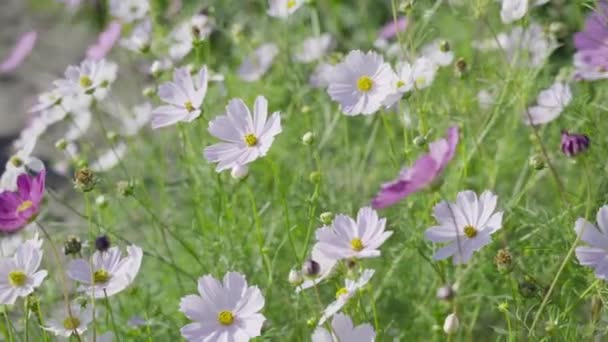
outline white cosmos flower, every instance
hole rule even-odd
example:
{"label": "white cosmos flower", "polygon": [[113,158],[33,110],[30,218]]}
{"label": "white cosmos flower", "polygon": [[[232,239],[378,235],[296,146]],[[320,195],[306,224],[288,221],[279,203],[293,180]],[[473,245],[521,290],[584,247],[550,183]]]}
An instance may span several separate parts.
{"label": "white cosmos flower", "polygon": [[207,39],[212,32],[213,32],[214,26],[212,22],[208,16],[201,14],[197,14],[187,21],[182,23],[175,29],[171,33],[169,37],[170,41],[169,54],[173,60],[180,60],[186,56],[193,49],[193,44],[196,40],[201,41]]}
{"label": "white cosmos flower", "polygon": [[535,106],[529,107],[523,115],[524,123],[529,124],[538,125],[547,123],[556,119],[572,100],[572,94],[569,85],[561,82],[556,82],[550,87],[540,92],[537,99]]}
{"label": "white cosmos flower", "polygon": [[502,5],[500,15],[503,23],[507,24],[520,19],[524,17],[528,10],[528,4],[529,0],[502,0]]}
{"label": "white cosmos flower", "polygon": [[431,85],[435,78],[437,70],[437,66],[433,61],[426,57],[420,57],[414,61],[413,65],[407,62],[399,62],[396,67],[396,72],[393,76],[391,82],[391,92],[386,98],[383,103],[387,108],[393,107],[406,93],[415,89],[418,90],[425,88]]}
{"label": "white cosmos flower", "polygon": [[370,324],[362,324],[355,327],[350,317],[346,315],[338,313],[334,317],[331,324],[332,328],[332,332],[322,327],[318,327],[312,336],[312,342],[373,342],[375,339],[375,332],[373,328]]}
{"label": "white cosmos flower", "polygon": [[385,231],[386,219],[384,218],[380,219],[376,211],[369,207],[364,207],[359,210],[356,221],[350,217],[345,215],[337,215],[332,223],[331,227],[322,227],[316,231],[317,244],[316,245],[322,253],[328,257],[336,260],[358,258],[369,258],[378,257],[382,254],[379,250],[380,246],[392,235],[393,231]]}
{"label": "white cosmos flower", "polygon": [[474,252],[491,242],[491,235],[502,227],[502,212],[494,212],[498,197],[489,191],[484,191],[479,198],[474,191],[463,191],[458,193],[456,203],[451,203],[446,201],[442,201],[434,207],[434,216],[440,225],[431,227],[425,231],[425,238],[436,243],[450,243],[441,248],[432,256],[436,260],[441,260],[453,256],[454,264],[468,263]]}
{"label": "white cosmos flower", "polygon": [[43,328],[57,336],[68,337],[72,336],[75,332],[80,336],[86,331],[88,326],[93,320],[93,311],[91,307],[83,308],[77,303],[71,303],[69,312],[66,307],[61,308],[58,313],[54,314],[51,318],[46,321],[47,325]]}
{"label": "white cosmos flower", "polygon": [[129,50],[140,53],[144,51],[149,48],[150,44],[152,29],[152,23],[150,19],[146,19],[135,26],[130,36],[126,38],[121,39],[120,44],[123,47]]}
{"label": "white cosmos flower", "polygon": [[35,288],[39,287],[47,274],[47,270],[37,270],[39,269],[43,254],[40,241],[36,238],[33,240],[28,240],[18,245],[12,258],[4,258],[0,259],[0,304],[9,305],[14,304],[17,298],[26,296],[33,292]]}
{"label": "white cosmos flower", "polygon": [[354,115],[363,114],[368,115],[377,112],[381,107],[383,102],[393,89],[393,84],[394,75],[389,64],[384,62],[383,56],[371,51],[364,53],[359,50],[355,50],[350,52],[342,63],[335,66],[330,76],[330,83],[327,92],[333,100],[339,103],[344,114],[349,115]]}
{"label": "white cosmos flower", "polygon": [[146,102],[132,107],[133,116],[125,116],[121,118],[123,131],[123,134],[128,137],[130,136],[134,136],[150,122],[152,115],[152,105],[148,102]]}
{"label": "white cosmos flower", "polygon": [[0,190],[17,191],[17,180],[18,176],[25,172],[25,166],[34,159],[31,155],[37,143],[38,136],[33,136],[24,142],[25,145],[14,154],[6,163],[4,172],[0,178]]}
{"label": "white cosmos flower", "polygon": [[67,141],[75,141],[82,137],[87,131],[91,125],[92,121],[92,113],[87,110],[76,113],[68,113],[69,119],[68,121],[69,125],[66,132],[64,136]]}
{"label": "white cosmos flower", "polygon": [[301,45],[297,49],[294,55],[294,59],[299,62],[304,63],[310,63],[320,59],[326,55],[332,48],[334,43],[332,36],[328,33],[324,33],[319,36],[310,37],[304,40]]}
{"label": "white cosmos flower", "polygon": [[173,81],[161,84],[158,90],[158,95],[162,101],[168,104],[156,108],[152,113],[152,119],[151,124],[153,129],[169,126],[181,122],[192,122],[200,116],[202,104],[207,92],[208,82],[208,76],[207,67],[203,66],[197,75],[193,78],[187,68],[181,68],[175,69],[173,76]]}
{"label": "white cosmos flower", "polygon": [[341,310],[356,293],[362,288],[368,284],[375,271],[370,269],[365,269],[362,273],[360,277],[355,281],[348,279],[345,280],[345,286],[337,291],[336,296],[336,300],[328,305],[319,321],[318,325],[320,326],[324,324],[328,319]]}
{"label": "white cosmos flower", "polygon": [[304,4],[304,0],[269,0],[269,8],[267,12],[269,16],[279,18],[286,18],[292,14]]}
{"label": "white cosmos flower", "polygon": [[450,50],[446,51],[442,51],[441,44],[442,44],[440,40],[435,40],[435,41],[424,46],[421,50],[421,54],[432,61],[437,65],[441,66],[445,66],[449,65],[453,62],[454,58],[454,52]]}
{"label": "white cosmos flower", "polygon": [[581,240],[589,245],[587,246],[581,246],[576,248],[575,253],[580,264],[586,266],[593,268],[595,271],[595,276],[599,279],[608,280],[608,206],[605,205],[598,210],[597,217],[597,227],[583,218],[577,219],[575,226],[576,234],[581,236]]}
{"label": "white cosmos flower", "polygon": [[337,260],[328,257],[320,251],[318,247],[314,246],[311,255],[311,261],[315,263],[318,268],[318,273],[311,275],[307,274],[303,269],[302,271],[303,279],[304,281],[296,287],[296,293],[298,293],[305,289],[312,288],[326,279],[331,276],[335,267]]}
{"label": "white cosmos flower", "polygon": [[189,295],[182,298],[180,304],[180,309],[193,323],[188,324],[181,329],[182,336],[189,341],[222,341],[245,342],[260,335],[265,318],[259,311],[264,307],[265,302],[261,292],[257,286],[248,286],[245,276],[236,272],[229,272],[224,276],[223,283],[208,274],[198,279],[198,295]]}
{"label": "white cosmos flower", "polygon": [[149,10],[149,4],[148,0],[110,0],[110,11],[111,15],[121,20],[126,23],[129,23],[141,19],[145,17]]}
{"label": "white cosmos flower", "polygon": [[272,144],[276,135],[281,132],[281,121],[279,112],[274,112],[268,120],[268,103],[265,97],[257,96],[252,114],[242,99],[234,99],[229,102],[226,108],[226,115],[219,116],[209,123],[209,132],[214,136],[225,141],[208,147],[204,151],[204,155],[209,162],[218,163],[215,171],[219,172],[240,165],[244,165],[266,155]]}
{"label": "white cosmos flower", "polygon": [[477,94],[477,100],[480,107],[480,108],[484,109],[488,109],[492,107],[495,103],[496,99],[495,97],[496,97],[493,93],[486,89],[481,89]]}
{"label": "white cosmos flower", "polygon": [[140,268],[143,256],[143,252],[141,248],[133,245],[127,247],[127,255],[123,259],[119,247],[112,247],[104,252],[97,251],[91,256],[91,260],[79,259],[70,262],[67,269],[67,273],[70,278],[81,283],[78,290],[84,292],[97,298],[109,297],[120,292],[129,286],[134,280]]}
{"label": "white cosmos flower", "polygon": [[126,154],[128,149],[126,144],[124,142],[120,142],[112,147],[106,151],[100,154],[98,158],[91,164],[90,169],[95,172],[105,172],[112,169],[119,164]]}
{"label": "white cosmos flower", "polygon": [[109,61],[103,60],[85,60],[78,66],[69,66],[64,73],[65,79],[56,80],[54,83],[63,96],[92,96],[101,101],[107,95],[109,87],[114,81],[116,77],[118,65]]}
{"label": "white cosmos flower", "polygon": [[252,82],[259,80],[270,68],[274,59],[280,51],[275,43],[265,43],[259,47],[243,61],[238,70],[239,77],[245,81]]}

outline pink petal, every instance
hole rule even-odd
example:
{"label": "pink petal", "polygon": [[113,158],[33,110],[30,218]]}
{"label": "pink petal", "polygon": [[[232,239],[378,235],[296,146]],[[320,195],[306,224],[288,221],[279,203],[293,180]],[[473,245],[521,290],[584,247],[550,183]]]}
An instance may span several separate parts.
{"label": "pink petal", "polygon": [[6,73],[10,72],[14,70],[20,65],[21,65],[28,55],[30,54],[34,47],[37,39],[37,32],[33,31],[24,34],[20,37],[15,46],[8,56],[0,65],[0,73]]}

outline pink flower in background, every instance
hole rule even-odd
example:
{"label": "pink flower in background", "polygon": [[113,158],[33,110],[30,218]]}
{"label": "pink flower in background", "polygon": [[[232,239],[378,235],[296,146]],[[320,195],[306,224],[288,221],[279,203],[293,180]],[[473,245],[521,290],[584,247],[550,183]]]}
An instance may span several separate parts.
{"label": "pink flower in background", "polygon": [[608,68],[608,39],[608,1],[601,0],[594,12],[587,17],[583,31],[579,32],[574,35],[574,44],[578,51],[574,54],[575,78],[591,81],[608,78],[608,74],[606,71]]}
{"label": "pink flower in background", "polygon": [[7,191],[0,193],[0,232],[11,233],[16,231],[24,227],[29,223],[33,221],[38,214],[45,190],[45,178],[46,172],[43,170],[35,176],[31,176],[26,173],[20,175],[17,180],[17,191]]}
{"label": "pink flower in background", "polygon": [[381,29],[379,33],[379,37],[387,40],[392,38],[396,36],[398,32],[402,32],[405,31],[408,25],[407,17],[400,17],[396,21],[392,20],[386,23]]}
{"label": "pink flower in background", "polygon": [[385,208],[394,204],[413,193],[419,191],[432,183],[454,157],[459,138],[459,129],[455,126],[448,128],[446,139],[441,139],[430,144],[428,153],[417,159],[412,167],[403,169],[396,180],[382,185],[381,189],[377,195],[372,201],[372,206],[377,209]]}
{"label": "pink flower in background", "polygon": [[87,53],[87,59],[98,60],[103,59],[112,49],[121,36],[121,29],[122,27],[119,21],[112,21],[104,31],[99,34],[97,42],[93,45],[88,48]]}
{"label": "pink flower in background", "polygon": [[32,31],[24,34],[19,38],[16,44],[13,49],[0,65],[0,73],[7,73],[15,70],[18,66],[22,64],[29,55],[33,49],[35,45],[37,38],[37,32]]}

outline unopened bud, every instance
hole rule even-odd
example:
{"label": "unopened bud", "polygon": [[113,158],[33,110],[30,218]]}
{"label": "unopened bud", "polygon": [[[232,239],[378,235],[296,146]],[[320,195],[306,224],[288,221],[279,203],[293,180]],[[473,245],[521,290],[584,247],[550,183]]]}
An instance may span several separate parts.
{"label": "unopened bud", "polygon": [[531,298],[535,296],[539,290],[537,285],[531,281],[525,280],[524,281],[520,282],[518,288],[519,286],[519,291],[523,298]]}
{"label": "unopened bud", "polygon": [[233,179],[237,180],[241,180],[245,179],[248,175],[249,171],[249,169],[247,165],[238,165],[234,167],[233,167],[231,171],[231,175]]}
{"label": "unopened bud", "polygon": [[451,285],[447,285],[437,289],[436,296],[438,299],[446,301],[450,301],[454,298],[455,292],[452,286]]}
{"label": "unopened bud", "polygon": [[451,313],[453,314],[448,315],[445,320],[444,322],[443,329],[446,334],[453,334],[457,332],[459,328],[460,324],[460,323],[455,313]]}
{"label": "unopened bud", "polygon": [[418,135],[420,136],[416,136],[413,140],[414,145],[421,147],[425,145],[427,141],[427,140],[424,136]]}
{"label": "unopened bud", "polygon": [[97,251],[103,252],[107,251],[110,247],[111,245],[109,237],[106,235],[101,235],[95,239],[95,247]]}
{"label": "unopened bud", "polygon": [[546,165],[543,156],[539,155],[535,155],[531,157],[530,156],[529,162],[530,166],[536,170],[540,170],[544,169]]}
{"label": "unopened bud", "polygon": [[310,182],[316,184],[320,182],[322,178],[322,176],[321,172],[317,171],[315,171],[310,173],[309,178]]}
{"label": "unopened bud", "polygon": [[80,239],[76,236],[74,235],[70,235],[67,239],[64,244],[64,254],[67,255],[75,255],[79,254],[82,248],[82,244]]}
{"label": "unopened bud", "polygon": [[507,302],[501,302],[498,306],[498,310],[503,313],[508,312],[509,308],[509,306]]}
{"label": "unopened bud", "polygon": [[296,286],[302,283],[303,282],[303,278],[301,272],[297,270],[293,269],[292,269],[289,274],[288,276],[288,280],[291,285]]}
{"label": "unopened bud", "polygon": [[501,273],[507,273],[512,270],[512,258],[511,254],[507,248],[504,248],[499,250],[495,256],[494,261],[497,268]]}
{"label": "unopened bud", "polygon": [[466,61],[462,58],[460,58],[455,62],[454,67],[454,71],[457,77],[463,77],[468,71],[468,65]]}
{"label": "unopened bud", "polygon": [[127,181],[120,181],[116,183],[116,189],[117,193],[121,196],[126,197],[133,195],[134,190],[134,186],[133,182]]}
{"label": "unopened bud", "polygon": [[302,268],[302,271],[306,277],[315,277],[319,275],[320,271],[320,264],[315,261],[311,259],[310,259],[306,261],[305,262]]}
{"label": "unopened bud", "polygon": [[450,45],[448,41],[442,40],[439,44],[440,51],[445,53],[450,51],[451,49]]}
{"label": "unopened bud", "polygon": [[320,220],[323,224],[328,225],[332,223],[334,216],[335,215],[331,212],[324,212],[320,214]]}
{"label": "unopened bud", "polygon": [[314,141],[315,135],[313,132],[306,132],[302,137],[302,143],[307,146],[311,145]]}

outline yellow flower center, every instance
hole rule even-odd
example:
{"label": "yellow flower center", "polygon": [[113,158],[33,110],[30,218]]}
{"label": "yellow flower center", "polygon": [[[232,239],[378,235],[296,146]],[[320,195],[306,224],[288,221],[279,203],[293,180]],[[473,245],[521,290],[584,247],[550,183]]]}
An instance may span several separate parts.
{"label": "yellow flower center", "polygon": [[399,88],[403,87],[405,84],[406,83],[400,80],[396,83],[396,87]]}
{"label": "yellow flower center", "polygon": [[417,85],[415,86],[419,88],[425,85],[426,81],[426,78],[423,76],[419,76],[421,77],[416,78],[415,83]]}
{"label": "yellow flower center", "polygon": [[477,235],[478,231],[472,226],[469,225],[464,227],[464,231],[465,235],[469,238],[473,238]]}
{"label": "yellow flower center", "polygon": [[336,298],[339,298],[344,295],[348,294],[348,290],[347,289],[343,287],[344,288],[340,288],[336,293]]}
{"label": "yellow flower center", "polygon": [[189,101],[187,101],[184,105],[184,106],[188,112],[192,112],[196,109],[195,108],[191,102]]}
{"label": "yellow flower center", "polygon": [[231,325],[234,321],[234,314],[230,311],[228,311],[224,310],[219,313],[217,317],[219,323],[226,326]]}
{"label": "yellow flower center", "polygon": [[287,8],[290,9],[294,7],[295,7],[296,3],[297,3],[296,0],[289,0],[287,3]]}
{"label": "yellow flower center", "polygon": [[364,246],[362,241],[360,238],[356,238],[351,240],[351,248],[355,251],[359,252],[359,251],[363,250]]}
{"label": "yellow flower center", "polygon": [[10,284],[14,287],[21,287],[25,284],[27,280],[27,276],[24,272],[20,271],[13,271],[8,273],[8,280]]}
{"label": "yellow flower center", "polygon": [[363,76],[359,78],[357,82],[357,87],[359,91],[363,92],[367,92],[371,90],[373,86],[373,80],[369,77],[367,76]]}
{"label": "yellow flower center", "polygon": [[92,81],[88,76],[84,75],[79,79],[79,83],[83,88],[87,88],[91,86],[92,85]]}
{"label": "yellow flower center", "polygon": [[93,275],[93,280],[94,284],[100,284],[105,283],[109,280],[110,276],[110,275],[107,271],[103,269],[98,269],[100,270],[95,271]]}
{"label": "yellow flower center", "polygon": [[26,200],[19,205],[17,209],[17,213],[21,213],[29,209],[33,206],[33,202],[29,200]]}
{"label": "yellow flower center", "polygon": [[247,145],[250,147],[256,146],[258,142],[258,138],[253,134],[249,133],[251,134],[246,134],[244,139]]}
{"label": "yellow flower center", "polygon": [[21,167],[23,164],[23,160],[20,158],[16,156],[12,156],[10,160],[11,164],[16,167]]}
{"label": "yellow flower center", "polygon": [[80,325],[80,321],[78,318],[70,316],[63,321],[64,328],[67,330],[76,330]]}

